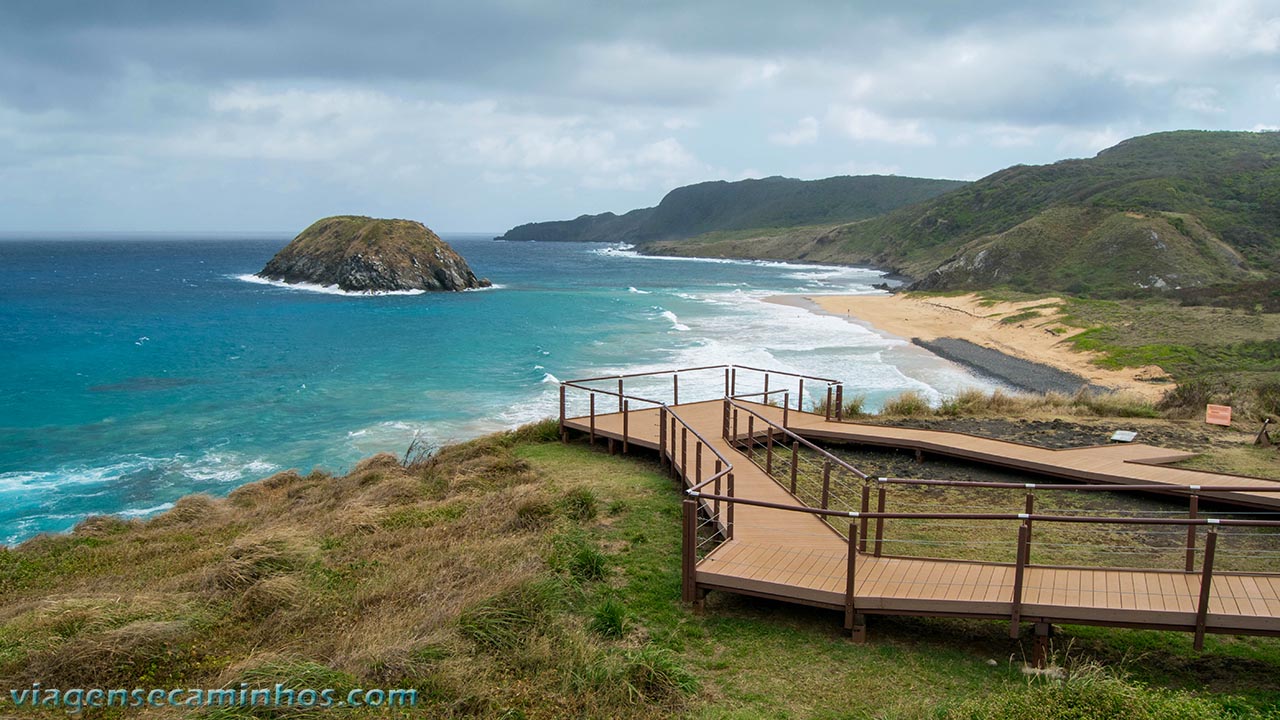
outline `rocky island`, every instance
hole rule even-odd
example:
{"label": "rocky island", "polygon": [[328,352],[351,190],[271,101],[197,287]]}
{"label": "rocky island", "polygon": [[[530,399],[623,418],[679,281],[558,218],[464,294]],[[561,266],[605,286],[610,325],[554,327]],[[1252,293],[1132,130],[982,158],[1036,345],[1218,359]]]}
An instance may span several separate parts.
{"label": "rocky island", "polygon": [[319,220],[302,232],[270,260],[258,276],[263,278],[291,283],[312,283],[339,288],[348,292],[457,291],[491,286],[487,279],[477,278],[464,259],[435,233],[420,222],[400,219],[381,219],[359,216],[334,216]]}

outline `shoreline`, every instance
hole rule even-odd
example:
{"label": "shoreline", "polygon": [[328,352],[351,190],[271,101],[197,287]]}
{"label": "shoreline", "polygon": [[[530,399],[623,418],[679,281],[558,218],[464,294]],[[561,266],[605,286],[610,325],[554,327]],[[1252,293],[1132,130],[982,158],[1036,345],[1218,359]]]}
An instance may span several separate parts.
{"label": "shoreline", "polygon": [[880,334],[903,339],[978,373],[1024,391],[1043,393],[1052,391],[1069,394],[1080,388],[1132,392],[1154,402],[1173,386],[1166,374],[1155,366],[1109,370],[1093,363],[1100,355],[1075,350],[1065,340],[1079,330],[1061,325],[1057,308],[1061,301],[1055,297],[1029,301],[985,303],[975,294],[957,296],[865,295],[773,295],[765,301],[802,308],[814,313],[841,317]]}

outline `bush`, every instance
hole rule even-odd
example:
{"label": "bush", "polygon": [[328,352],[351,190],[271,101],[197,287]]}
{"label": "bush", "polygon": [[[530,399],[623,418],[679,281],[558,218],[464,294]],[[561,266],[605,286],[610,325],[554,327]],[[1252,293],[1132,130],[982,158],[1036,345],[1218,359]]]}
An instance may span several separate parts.
{"label": "bush", "polygon": [[885,402],[881,410],[881,414],[906,417],[913,417],[931,414],[932,411],[926,399],[920,392],[912,390],[903,393]]}
{"label": "bush", "polygon": [[624,636],[629,625],[630,613],[622,602],[614,598],[607,598],[593,609],[591,618],[588,625],[591,630],[605,637],[620,638]]}

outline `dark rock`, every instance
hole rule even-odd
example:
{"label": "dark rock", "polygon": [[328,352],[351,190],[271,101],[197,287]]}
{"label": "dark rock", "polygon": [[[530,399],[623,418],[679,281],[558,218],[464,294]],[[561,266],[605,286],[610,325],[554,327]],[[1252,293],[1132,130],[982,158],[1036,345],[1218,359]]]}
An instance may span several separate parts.
{"label": "dark rock", "polygon": [[290,283],[304,282],[337,287],[345,291],[387,292],[413,290],[438,291],[457,291],[490,286],[490,281],[476,277],[462,257],[421,222],[406,220],[378,219],[356,216],[335,216],[320,220],[310,226],[271,259],[258,276]]}

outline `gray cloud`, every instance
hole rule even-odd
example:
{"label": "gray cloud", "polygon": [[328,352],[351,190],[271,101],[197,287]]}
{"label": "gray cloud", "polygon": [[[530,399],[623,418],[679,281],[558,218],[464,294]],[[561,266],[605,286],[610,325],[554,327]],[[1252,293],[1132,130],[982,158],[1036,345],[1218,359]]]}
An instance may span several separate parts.
{"label": "gray cloud", "polygon": [[[113,224],[103,197],[80,197],[80,206],[100,208],[77,219],[37,199],[86,195],[107,185],[117,205],[144,202],[120,197],[129,188],[165,195],[168,226],[179,227],[214,186],[224,202],[255,208],[240,220],[248,226],[292,227],[320,205],[344,194],[399,213],[427,196],[453,227],[498,228],[525,219],[652,204],[671,184],[747,174],[829,174],[867,166],[917,174],[977,177],[1012,162],[1041,162],[1092,151],[1128,135],[1176,127],[1249,128],[1273,125],[1280,112],[1280,12],[1262,0],[1085,2],[1055,7],[991,0],[970,3],[724,0],[590,3],[559,0],[493,0],[485,2],[228,0],[217,2],[122,0],[106,3],[18,0],[0,4],[0,193],[31,202],[0,208],[0,223],[35,227],[58,222]],[[235,191],[240,172],[272,180],[266,187]],[[258,200],[274,190],[292,199],[273,205]]]}

